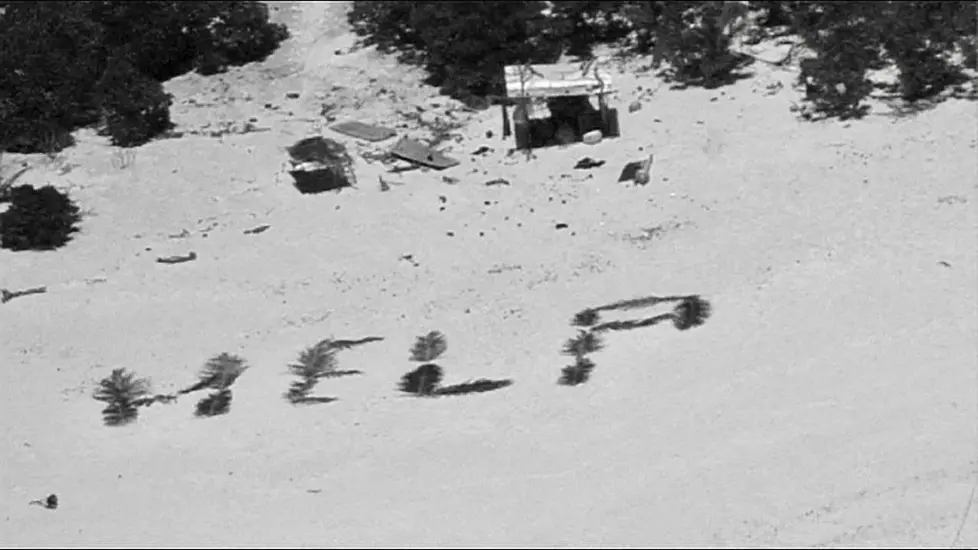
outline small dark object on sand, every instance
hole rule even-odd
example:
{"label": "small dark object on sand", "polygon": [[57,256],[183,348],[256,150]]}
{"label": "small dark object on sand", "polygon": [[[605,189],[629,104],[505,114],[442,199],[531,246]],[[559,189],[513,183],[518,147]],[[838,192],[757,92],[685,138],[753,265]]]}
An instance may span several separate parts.
{"label": "small dark object on sand", "polygon": [[46,287],[43,286],[19,291],[10,291],[6,289],[0,289],[0,303],[5,303],[16,298],[28,295],[46,293],[47,291]]}
{"label": "small dark object on sand", "polygon": [[54,510],[58,508],[58,498],[56,494],[50,494],[47,498],[42,500],[40,499],[31,501],[28,505],[38,505],[50,510]]}
{"label": "small dark object on sand", "polygon": [[596,160],[589,157],[586,157],[577,162],[577,164],[573,167],[576,169],[589,169],[601,166],[605,164],[605,160]]}
{"label": "small dark object on sand", "polygon": [[265,231],[271,227],[267,224],[263,224],[258,226],[244,231],[244,234],[259,234]]}
{"label": "small dark object on sand", "polygon": [[510,182],[507,180],[502,178],[498,178],[489,181],[485,183],[486,186],[503,185],[510,185]]}
{"label": "small dark object on sand", "polygon": [[176,255],[178,256],[161,257],[156,260],[159,263],[170,264],[174,264],[188,262],[197,259],[197,256],[195,252],[191,252],[187,255],[183,256]]}

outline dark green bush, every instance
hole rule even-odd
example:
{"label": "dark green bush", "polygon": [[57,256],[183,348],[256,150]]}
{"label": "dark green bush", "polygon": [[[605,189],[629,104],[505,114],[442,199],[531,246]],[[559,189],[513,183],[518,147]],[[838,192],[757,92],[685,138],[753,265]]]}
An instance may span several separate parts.
{"label": "dark green bush", "polygon": [[854,2],[798,2],[791,10],[793,28],[817,57],[802,62],[800,80],[806,89],[806,99],[816,114],[846,118],[861,115],[869,109],[861,103],[874,88],[868,77],[868,71],[883,68],[892,63],[898,71],[896,90],[904,100],[913,101],[934,96],[961,79],[961,68],[951,61],[955,50],[973,42],[978,30],[978,19],[974,2],[880,2],[858,1]]}
{"label": "dark green bush", "polygon": [[169,115],[169,108],[172,103],[172,96],[164,91],[161,83],[139,72],[134,63],[126,57],[120,56],[112,61],[99,85],[98,95],[103,112],[106,116],[106,127],[103,132],[110,136],[113,144],[124,147],[129,147],[142,145],[161,133],[172,127]]}
{"label": "dark green bush", "polygon": [[731,39],[724,31],[722,18],[724,2],[716,1],[698,2],[692,1],[678,2],[664,2],[660,9],[655,24],[656,48],[656,62],[664,61],[668,63],[668,77],[677,82],[688,85],[716,86],[732,81],[736,70],[744,66],[746,59],[730,50]]}
{"label": "dark green bush", "polygon": [[209,14],[208,24],[204,27],[207,31],[198,46],[197,70],[203,74],[222,71],[229,67],[264,59],[274,51],[289,35],[285,26],[278,24],[270,24],[267,6],[262,2],[216,2],[211,4],[214,9]]}
{"label": "dark green bush", "polygon": [[133,146],[144,142],[169,127],[168,101],[159,83],[194,69],[207,74],[266,57],[288,36],[285,27],[269,23],[265,3],[250,1],[177,2],[130,2],[110,1],[54,2],[5,2],[0,23],[0,149],[29,153],[54,151],[70,144],[70,131],[104,120],[109,124],[108,132],[116,143]]}
{"label": "dark green bush", "polygon": [[94,122],[97,118],[92,95],[95,83],[101,73],[105,52],[100,42],[101,28],[86,17],[84,2],[17,2],[8,4],[0,20],[0,149],[25,153],[50,152],[72,143],[67,131],[78,125]]}
{"label": "dark green bush", "polygon": [[794,14],[796,29],[805,43],[818,57],[803,60],[800,65],[799,83],[805,87],[805,98],[814,112],[806,112],[806,116],[836,116],[844,119],[862,116],[868,109],[862,102],[874,88],[868,77],[868,70],[881,67],[882,52],[881,35],[883,28],[882,13],[876,2],[810,2],[799,8]]}
{"label": "dark green bush", "polygon": [[456,97],[503,93],[503,66],[534,62],[552,62],[558,58],[562,47],[560,33],[556,32],[552,20],[543,14],[546,3],[538,1],[497,2],[367,2],[355,1],[348,17],[355,30],[362,36],[364,44],[376,44],[381,50],[401,52],[403,59],[421,64],[429,74],[429,83],[440,87],[443,93]]}
{"label": "dark green bush", "polygon": [[591,55],[594,45],[604,43],[613,43],[625,37],[631,29],[631,25],[615,16],[620,15],[627,2],[620,1],[552,1],[551,29],[552,35],[563,43],[567,54],[574,56],[587,57]]}
{"label": "dark green bush", "polygon": [[898,69],[900,94],[903,99],[913,101],[930,97],[939,93],[960,77],[960,67],[956,67],[950,59],[956,47],[966,36],[974,37],[976,32],[976,8],[973,3],[963,2],[893,2],[885,12],[886,16],[882,42],[888,56]]}
{"label": "dark green bush", "polygon": [[50,185],[37,189],[27,184],[11,188],[5,197],[11,203],[7,211],[0,213],[0,247],[16,251],[29,250],[49,250],[58,248],[66,244],[77,230],[77,224],[81,218],[78,208],[68,196]]}

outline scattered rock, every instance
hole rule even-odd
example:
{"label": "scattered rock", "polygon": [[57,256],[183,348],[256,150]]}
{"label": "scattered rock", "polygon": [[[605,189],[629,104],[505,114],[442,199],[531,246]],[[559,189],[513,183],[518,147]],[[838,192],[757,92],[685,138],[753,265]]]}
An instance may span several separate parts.
{"label": "scattered rock", "polygon": [[459,179],[454,177],[446,176],[442,176],[442,181],[447,184],[452,185],[459,183]]}
{"label": "scattered rock", "polygon": [[558,223],[555,225],[555,229],[560,230],[569,228],[567,227],[569,226],[565,223]]}
{"label": "scattered rock", "polygon": [[641,102],[636,100],[629,105],[628,109],[629,113],[633,113],[638,111],[642,109],[642,104]]}
{"label": "scattered rock", "polygon": [[492,130],[487,130],[485,134],[485,135],[487,139],[491,139],[492,138],[494,134],[493,134]]}
{"label": "scattered rock", "polygon": [[472,155],[483,155],[492,151],[492,148],[483,145],[473,152]]}
{"label": "scattered rock", "polygon": [[289,92],[284,95],[288,99],[298,99],[300,96],[300,94],[296,92]]}
{"label": "scattered rock", "polygon": [[510,185],[510,182],[507,180],[502,178],[498,178],[486,182],[485,184],[486,186],[503,185]]}

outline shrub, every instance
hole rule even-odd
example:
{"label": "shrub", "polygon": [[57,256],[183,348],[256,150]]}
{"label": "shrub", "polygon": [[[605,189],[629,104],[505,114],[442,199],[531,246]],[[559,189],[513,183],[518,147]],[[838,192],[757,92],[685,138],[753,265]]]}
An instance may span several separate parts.
{"label": "shrub", "polygon": [[138,401],[144,398],[149,392],[149,380],[136,378],[135,374],[121,368],[113,370],[110,376],[101,380],[93,398],[108,405],[102,412],[105,424],[109,426],[121,426],[135,421],[138,415]]}
{"label": "shrub", "polygon": [[504,86],[503,66],[532,62],[552,62],[560,56],[561,42],[558,33],[553,32],[553,22],[542,14],[547,3],[536,1],[516,1],[512,2],[369,2],[355,2],[348,16],[351,24],[364,39],[364,43],[373,43],[385,49],[399,51],[406,58],[423,65],[430,77],[429,83],[441,87],[442,92],[457,98],[473,95],[502,94]]}
{"label": "shrub", "polygon": [[361,37],[362,45],[374,45],[383,53],[399,52],[408,56],[423,49],[424,43],[417,30],[411,24],[413,10],[418,2],[394,1],[354,1],[348,14],[348,19],[355,33]]}
{"label": "shrub", "polygon": [[259,60],[275,49],[288,34],[283,26],[269,23],[265,3],[248,1],[206,2],[99,2],[24,2],[6,3],[0,22],[0,122],[0,143],[8,150],[29,153],[70,145],[70,131],[106,118],[113,141],[125,145],[137,145],[162,132],[169,126],[169,100],[159,83],[198,67],[203,72],[221,71],[228,66]]}
{"label": "shrub", "polygon": [[625,37],[631,29],[631,25],[616,17],[627,2],[621,1],[553,1],[550,19],[553,36],[563,42],[566,54],[586,58],[591,56],[593,46],[600,43],[614,42]]}
{"label": "shrub", "polygon": [[50,185],[37,189],[26,184],[9,189],[7,196],[11,204],[7,211],[0,213],[0,247],[16,251],[27,250],[52,250],[65,245],[77,230],[77,224],[81,218],[78,208],[68,196]]}
{"label": "shrub", "polygon": [[935,95],[957,79],[961,70],[952,64],[950,58],[962,36],[976,33],[975,7],[962,2],[897,2],[887,6],[883,36],[883,44],[887,54],[894,62],[899,72],[900,92],[903,100],[914,101]]}
{"label": "shrub", "polygon": [[837,116],[843,119],[862,116],[868,109],[861,103],[874,88],[868,78],[868,70],[880,67],[882,59],[880,13],[871,2],[834,3],[826,2],[812,2],[797,10],[794,15],[796,26],[806,46],[815,53],[816,57],[803,60],[800,64],[799,83],[805,87],[805,98],[814,112],[820,116]]}
{"label": "shrub", "polygon": [[229,66],[239,65],[264,59],[276,49],[290,34],[284,25],[269,23],[268,7],[262,2],[221,2],[215,3],[201,40],[198,46],[197,70],[202,74],[211,74],[225,70]]}
{"label": "shrub", "polygon": [[107,116],[107,126],[104,132],[109,135],[114,145],[129,147],[141,145],[168,129],[172,127],[169,116],[169,108],[172,103],[172,96],[164,91],[161,83],[140,73],[127,55],[121,55],[112,59],[111,64],[99,85],[98,95],[101,107]]}
{"label": "shrub", "polygon": [[729,82],[737,69],[744,65],[746,59],[730,50],[730,38],[725,32],[722,18],[725,2],[716,1],[698,2],[664,2],[659,9],[654,22],[656,63],[667,62],[669,67],[667,75],[671,80],[687,85],[716,86]]}

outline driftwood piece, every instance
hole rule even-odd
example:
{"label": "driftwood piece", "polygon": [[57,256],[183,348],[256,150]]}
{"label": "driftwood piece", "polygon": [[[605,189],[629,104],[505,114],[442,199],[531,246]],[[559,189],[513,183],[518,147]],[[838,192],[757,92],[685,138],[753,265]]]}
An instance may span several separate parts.
{"label": "driftwood piece", "polygon": [[271,227],[271,226],[267,224],[263,224],[256,227],[244,230],[244,234],[259,234],[265,231]]}
{"label": "driftwood piece", "polygon": [[195,252],[191,252],[187,255],[181,256],[179,255],[157,258],[157,263],[172,264],[182,263],[192,261],[197,259],[197,256]]}
{"label": "driftwood piece", "polygon": [[48,289],[44,286],[17,291],[12,291],[5,289],[0,289],[0,303],[5,303],[16,298],[28,295],[46,293]]}

